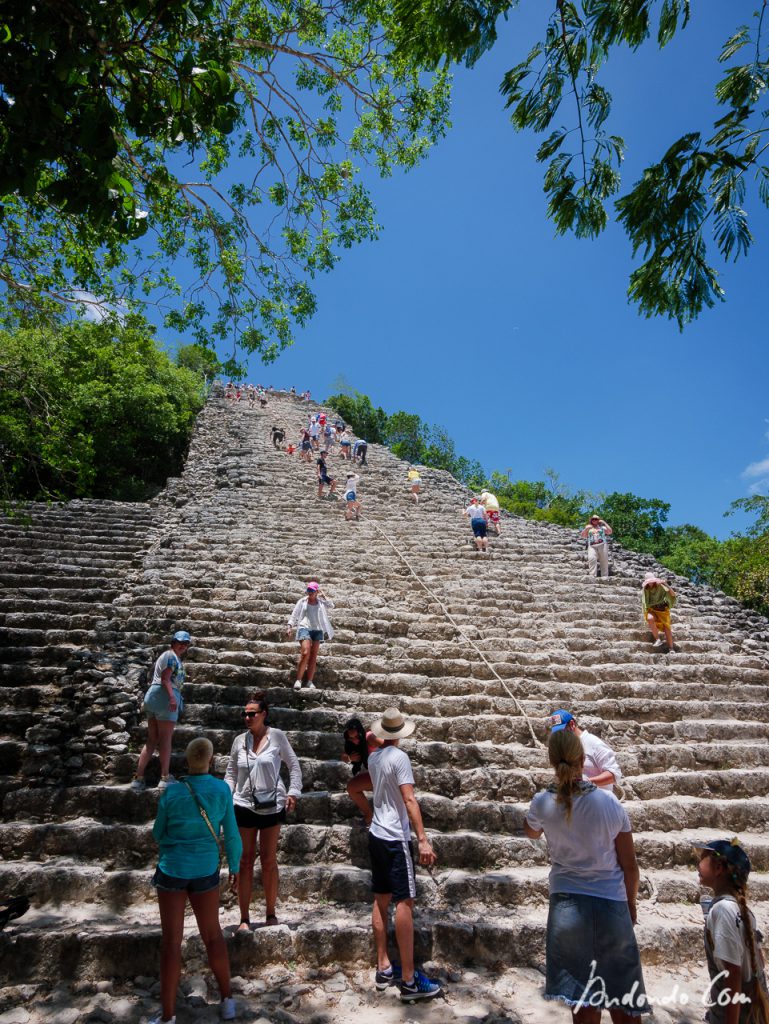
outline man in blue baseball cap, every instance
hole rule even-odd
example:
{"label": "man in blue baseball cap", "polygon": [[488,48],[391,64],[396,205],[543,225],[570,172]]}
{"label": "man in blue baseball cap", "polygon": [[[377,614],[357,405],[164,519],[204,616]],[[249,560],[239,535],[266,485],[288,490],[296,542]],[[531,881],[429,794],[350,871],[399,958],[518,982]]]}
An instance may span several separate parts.
{"label": "man in blue baseball cap", "polygon": [[161,778],[157,788],[161,791],[176,781],[170,773],[170,762],[173,731],[183,708],[182,690],[185,679],[183,661],[191,642],[190,634],[185,629],[174,632],[169,650],[162,653],[154,665],[152,681],[144,697],[144,708],[148,721],[148,736],[139,758],[136,775],[131,784],[132,791],[139,793],[144,791],[146,787],[144,776],[147,766],[157,748],[161,769]]}
{"label": "man in blue baseball cap", "polygon": [[566,729],[573,732],[580,738],[584,752],[584,777],[600,788],[612,790],[614,786],[620,787],[622,775],[615,753],[605,742],[585,729],[579,727],[575,717],[565,709],[554,711],[547,721],[551,731],[556,732]]}

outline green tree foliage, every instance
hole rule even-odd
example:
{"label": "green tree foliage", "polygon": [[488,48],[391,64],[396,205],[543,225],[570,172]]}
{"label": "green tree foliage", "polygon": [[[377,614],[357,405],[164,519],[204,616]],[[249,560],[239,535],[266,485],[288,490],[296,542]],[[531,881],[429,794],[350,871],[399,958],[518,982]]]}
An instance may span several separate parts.
{"label": "green tree foliage", "polygon": [[744,534],[737,534],[724,542],[722,552],[722,563],[724,575],[729,577],[729,592],[747,605],[769,616],[769,495],[754,495],[734,502],[726,514],[730,515],[739,510],[755,515],[755,520]]}
{"label": "green tree foliage", "polygon": [[391,448],[395,455],[411,463],[428,464],[423,461],[427,450],[426,437],[428,428],[417,414],[413,414],[402,411],[397,411],[388,417],[386,428],[386,442]]}
{"label": "green tree foliage", "polygon": [[224,370],[216,355],[211,349],[198,344],[188,344],[180,347],[176,354],[176,364],[195,373],[207,381],[211,381]]}
{"label": "green tree foliage", "polygon": [[338,412],[345,422],[350,425],[357,436],[363,438],[372,443],[385,444],[387,415],[381,407],[374,407],[369,397],[351,390],[349,393],[335,395],[328,399],[328,404]]}
{"label": "green tree foliage", "polygon": [[698,584],[706,584],[725,590],[728,584],[723,574],[720,555],[723,545],[718,540],[699,528],[690,524],[665,528],[665,545],[666,551],[661,557],[662,563],[676,574],[686,577]]}
{"label": "green tree foliage", "polygon": [[[706,135],[693,130],[672,141],[659,161],[647,167],[640,179],[613,207],[641,261],[631,275],[628,294],[644,315],[673,317],[681,327],[724,296],[713,259],[737,260],[753,243],[746,208],[750,193],[763,205],[769,205],[769,164],[766,119],[769,114],[769,61],[767,0],[758,0],[751,24],[739,26],[723,47],[718,59],[724,69],[714,93],[722,112]],[[548,198],[548,213],[560,234],[573,230],[577,237],[595,237],[605,228],[610,216],[610,203],[621,188],[620,168],[626,141],[609,129],[612,98],[602,80],[608,58],[625,48],[636,50],[651,39],[661,48],[688,24],[691,0],[552,0],[542,5],[542,38],[504,75],[501,86],[514,128],[545,135],[536,156],[545,165],[544,188]],[[497,41],[497,24],[518,6],[518,0],[395,0],[399,51],[429,66],[455,61],[471,66]]]}
{"label": "green tree foliage", "polygon": [[670,511],[670,504],[658,499],[646,499],[630,493],[613,492],[605,497],[594,511],[611,525],[616,539],[625,546],[636,551],[649,553],[658,558],[667,553],[668,549],[665,525]]}
{"label": "green tree foliage", "polygon": [[175,366],[166,353],[158,348],[144,323],[135,321],[123,326],[114,321],[97,324],[75,323],[58,330],[34,327],[11,333],[0,330],[0,495],[6,503],[16,500],[85,497],[137,500],[148,497],[180,470],[196,414],[202,404],[201,380],[188,369]]}
{"label": "green tree foliage", "polygon": [[553,475],[543,481],[510,480],[508,476],[494,471],[488,481],[488,487],[498,498],[501,507],[515,515],[534,520],[552,522],[562,526],[577,527],[583,525],[585,517],[584,509],[585,497],[584,492],[571,493],[568,489],[562,486]]}
{"label": "green tree foliage", "polygon": [[338,412],[357,435],[370,442],[388,445],[397,456],[412,463],[446,470],[459,479],[471,486],[480,486],[486,477],[479,463],[457,455],[454,442],[443,428],[435,425],[429,426],[416,414],[398,411],[389,416],[381,407],[374,407],[369,397],[358,392],[345,383],[345,392],[331,397],[327,400],[328,404]]}
{"label": "green tree foliage", "polygon": [[[165,325],[204,345],[228,337],[243,349],[273,359],[316,308],[310,282],[316,274],[331,269],[344,249],[378,234],[375,210],[359,173],[367,163],[383,176],[417,163],[447,128],[448,78],[442,71],[428,79],[410,58],[393,54],[389,0],[149,0],[46,2],[6,0],[0,14],[0,282],[4,286],[5,326],[57,320],[72,304],[131,312],[151,303],[165,316]],[[236,157],[247,173],[236,180],[229,165]]]}

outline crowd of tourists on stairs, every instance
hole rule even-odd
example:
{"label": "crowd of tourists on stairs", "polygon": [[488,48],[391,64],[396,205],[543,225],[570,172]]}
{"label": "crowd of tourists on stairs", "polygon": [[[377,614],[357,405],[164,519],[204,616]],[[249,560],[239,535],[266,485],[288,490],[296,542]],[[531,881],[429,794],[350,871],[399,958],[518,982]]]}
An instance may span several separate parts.
{"label": "crowd of tourists on stairs", "polygon": [[308,402],[311,398],[311,392],[307,390],[298,395],[295,387],[276,389],[271,385],[265,386],[259,384],[255,385],[251,383],[246,384],[238,383],[229,380],[224,387],[224,399],[239,402],[245,400],[249,403],[253,401],[252,396],[263,397],[265,406],[268,395],[290,396]]}
{"label": "crowd of tourists on stairs", "polygon": [[[335,444],[339,444],[341,459],[367,465],[367,442],[363,439],[352,440],[347,434],[347,425],[338,416],[332,424],[329,414],[322,410],[307,417],[307,425],[301,428],[296,446],[288,444],[286,449],[291,454],[298,449],[302,461],[311,462],[314,451],[316,455],[317,497],[322,500],[325,492],[330,499],[337,493],[337,479],[329,470],[328,458]],[[642,586],[641,600],[643,617],[651,632],[654,650],[675,651],[669,614],[676,601],[675,591],[653,573],[647,573]],[[501,511],[498,497],[485,488],[478,497],[473,496],[463,512],[472,530],[475,550],[481,554],[489,555],[488,530],[491,524],[497,536],[501,536]],[[610,577],[609,541],[613,534],[612,527],[597,514],[593,514],[580,533],[587,547],[588,574],[597,579],[606,580]],[[347,473],[340,497],[346,520],[360,519],[362,505],[359,494],[360,474]],[[413,501],[418,504],[423,482],[419,472],[414,466],[407,466],[406,484]],[[286,436],[285,428],[273,425],[271,431],[273,445],[281,449]]]}
{"label": "crowd of tourists on stairs", "polygon": [[[185,752],[190,775],[178,787],[170,774],[171,738],[183,704],[184,664],[191,637],[181,629],[154,665],[152,681],[144,698],[149,730],[131,789],[143,791],[145,769],[157,748],[161,765],[161,799],[153,832],[161,851],[153,883],[158,893],[163,938],[161,950],[161,1012],[156,1022],[174,1022],[185,904],[189,897],[221,995],[221,1019],[235,1017],[226,948],[219,923],[219,867],[207,871],[222,832],[232,884],[238,895],[241,931],[249,931],[254,869],[258,847],[265,901],[265,926],[275,925],[279,876],[276,852],[281,828],[301,795],[302,779],[298,760],[284,732],[270,725],[265,694],[253,693],[242,712],[245,729],[232,744],[224,784],[209,775],[214,751],[208,739],[194,739]],[[570,1006],[576,1024],[593,1024],[606,1006],[615,1024],[636,1019],[648,1010],[634,929],[639,878],[629,819],[614,793],[622,795],[620,766],[611,747],[579,725],[571,712],[559,709],[550,718],[549,756],[556,781],[533,799],[523,827],[530,839],[547,838],[552,864],[547,932],[545,997]],[[414,732],[414,723],[391,707],[367,731],[358,718],[345,725],[343,759],[353,767],[348,793],[362,813],[368,832],[374,900],[372,922],[377,958],[375,985],[380,992],[395,983],[404,1002],[433,998],[441,987],[414,966],[413,913],[416,886],[410,842],[411,828],[416,832],[419,863],[428,867],[437,862],[420,814],[410,761],[397,743]],[[740,846],[714,839],[701,846],[700,879],[716,893],[706,925],[707,960],[727,996],[750,992],[751,1006],[767,1009],[760,948],[744,893],[751,862]],[[334,636],[329,615],[333,605],[313,579],[289,616],[287,627],[300,645],[294,690],[313,689],[320,644]],[[342,458],[366,462],[366,443],[352,445],[341,422],[332,427],[320,413],[303,430],[299,445],[304,459],[317,450],[318,496],[336,490],[326,460],[330,446],[339,439]],[[642,584],[642,608],[656,645],[673,647],[670,618],[676,592],[651,572]],[[486,490],[466,508],[478,551],[487,551],[488,522],[500,533],[498,499]],[[591,575],[607,578],[609,524],[594,515],[583,530]],[[347,518],[359,514],[359,474],[349,473],[344,492]],[[395,932],[401,963],[391,963],[386,945],[389,906],[395,906]],[[416,504],[422,480],[411,466],[406,481]],[[724,1015],[710,1014],[711,1024],[738,1024],[730,1006]],[[595,978],[601,979],[601,1000],[584,1000]],[[286,434],[273,426],[272,443],[279,448]],[[737,902],[739,913],[717,908],[722,902]],[[290,771],[288,788],[280,776],[282,764]],[[767,1013],[754,1019],[769,1024]],[[372,807],[364,794],[373,791]]]}
{"label": "crowd of tourists on stairs", "polygon": [[[548,716],[548,754],[555,781],[534,796],[524,822],[524,833],[533,840],[546,837],[551,864],[544,997],[570,1006],[575,1024],[596,1024],[604,1007],[615,1023],[629,1022],[650,1011],[635,935],[639,875],[628,816],[615,794],[622,795],[620,765],[612,747],[580,725],[572,712],[561,708]],[[249,697],[241,713],[245,729],[233,741],[223,782],[210,775],[214,749],[206,738],[195,738],[185,750],[189,776],[178,785],[166,771],[153,833],[161,852],[153,881],[158,894],[161,922],[161,1012],[155,1024],[172,1022],[180,973],[184,910],[189,898],[221,995],[221,1019],[235,1017],[226,947],[219,922],[219,837],[222,833],[232,888],[237,892],[241,931],[250,932],[254,866],[258,850],[265,901],[265,926],[275,925],[279,878],[277,851],[280,830],[302,794],[301,765],[285,733],[271,724],[266,696],[259,691]],[[352,766],[347,792],[360,810],[368,833],[373,899],[372,924],[377,960],[374,983],[378,991],[397,984],[402,1000],[409,1002],[436,997],[441,986],[414,966],[414,907],[416,884],[410,838],[416,833],[418,863],[429,868],[437,859],[421,818],[410,760],[398,742],[414,733],[415,722],[391,707],[366,728],[359,717],[345,724],[343,760]],[[710,1024],[769,1024],[759,933],[745,900],[750,858],[734,839],[697,843],[700,882],[714,890],[714,900],[706,910],[706,954],[718,1001],[708,1010]],[[151,722],[160,712],[172,728],[180,710],[184,657],[190,645],[190,634],[179,630],[156,664],[145,707]],[[288,620],[300,643],[300,665],[309,666],[313,648],[331,629],[325,608],[331,605],[313,579]],[[391,962],[386,944],[389,907],[395,907],[395,935],[401,961]],[[147,742],[139,760],[143,771],[150,758]],[[280,776],[283,764],[288,769],[288,786]],[[131,788],[144,789],[138,774]],[[754,1015],[741,1012],[746,1004]]]}

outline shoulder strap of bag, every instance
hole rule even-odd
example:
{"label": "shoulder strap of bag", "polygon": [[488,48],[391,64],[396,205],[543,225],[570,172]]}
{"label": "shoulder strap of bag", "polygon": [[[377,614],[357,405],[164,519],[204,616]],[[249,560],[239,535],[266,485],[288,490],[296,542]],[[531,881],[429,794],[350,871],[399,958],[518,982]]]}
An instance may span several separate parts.
{"label": "shoulder strap of bag", "polygon": [[220,840],[212,825],[209,817],[204,807],[196,793],[189,783],[187,779],[181,779],[180,782],[183,783],[194,799],[198,807],[201,816],[205,822],[213,838],[216,843],[220,862],[222,854]]}

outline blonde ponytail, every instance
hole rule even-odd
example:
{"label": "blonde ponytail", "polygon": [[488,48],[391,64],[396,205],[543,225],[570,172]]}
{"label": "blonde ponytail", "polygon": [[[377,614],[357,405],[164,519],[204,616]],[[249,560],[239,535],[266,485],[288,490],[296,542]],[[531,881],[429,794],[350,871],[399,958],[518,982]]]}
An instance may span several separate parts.
{"label": "blonde ponytail", "polygon": [[582,780],[582,767],[584,759],[584,751],[579,737],[567,728],[551,733],[548,745],[549,760],[556,773],[557,790],[556,801],[564,807],[567,824],[571,822],[572,808],[572,799]]}

